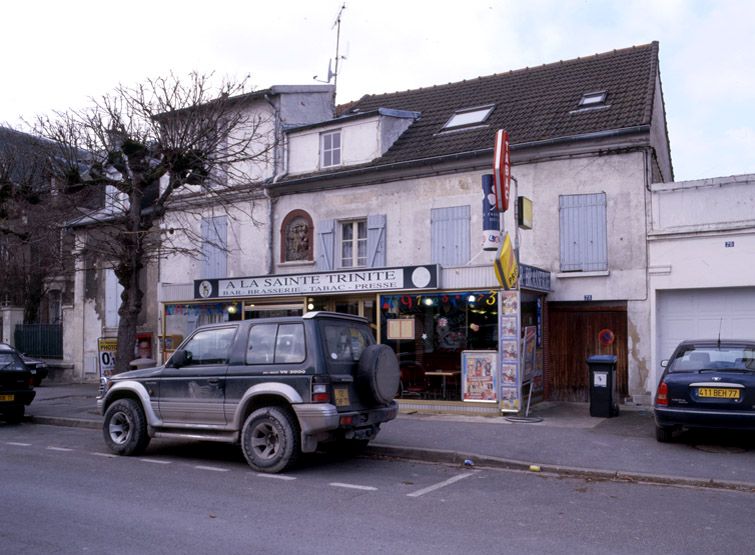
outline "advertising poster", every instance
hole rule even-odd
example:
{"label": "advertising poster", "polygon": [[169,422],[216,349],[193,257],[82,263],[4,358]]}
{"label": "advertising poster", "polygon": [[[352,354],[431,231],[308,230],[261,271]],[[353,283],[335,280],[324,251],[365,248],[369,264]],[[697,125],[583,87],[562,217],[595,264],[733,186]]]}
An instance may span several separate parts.
{"label": "advertising poster", "polygon": [[499,365],[499,393],[500,411],[505,412],[519,412],[521,405],[521,389],[522,377],[520,357],[519,323],[520,319],[520,303],[518,291],[504,291],[499,296],[499,312],[500,316],[499,343],[500,360]]}
{"label": "advertising poster", "polygon": [[498,382],[495,370],[497,366],[497,353],[493,351],[463,351],[461,360],[462,380],[462,401],[498,402],[497,393]]}
{"label": "advertising poster", "polygon": [[115,365],[115,357],[117,350],[117,338],[98,338],[98,356],[99,374],[100,378],[111,376]]}

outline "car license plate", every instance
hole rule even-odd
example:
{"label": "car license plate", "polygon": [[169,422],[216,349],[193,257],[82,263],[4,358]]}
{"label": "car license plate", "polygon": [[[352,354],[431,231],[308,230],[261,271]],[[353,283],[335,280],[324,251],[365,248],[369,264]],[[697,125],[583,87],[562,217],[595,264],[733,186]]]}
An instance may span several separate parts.
{"label": "car license plate", "polygon": [[708,398],[735,399],[740,399],[740,393],[739,389],[723,388],[698,388],[698,396]]}
{"label": "car license plate", "polygon": [[334,391],[335,401],[337,406],[346,406],[350,405],[349,394],[348,389],[344,388],[335,388]]}
{"label": "car license plate", "polygon": [[6,394],[4,395],[0,395],[0,401],[13,401],[15,400],[15,396],[12,394]]}

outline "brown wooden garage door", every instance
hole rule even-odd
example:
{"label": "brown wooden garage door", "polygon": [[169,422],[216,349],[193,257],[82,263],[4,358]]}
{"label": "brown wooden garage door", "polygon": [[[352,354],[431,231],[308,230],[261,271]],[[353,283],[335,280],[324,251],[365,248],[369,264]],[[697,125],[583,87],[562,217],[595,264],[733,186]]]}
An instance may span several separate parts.
{"label": "brown wooden garage door", "polygon": [[[548,363],[546,371],[546,395],[548,399],[559,401],[589,401],[589,385],[586,359],[592,354],[617,355],[617,386],[620,400],[627,396],[627,315],[625,306],[599,306],[563,303],[548,303]],[[614,341],[609,346],[601,342],[600,336],[603,330],[613,331]],[[603,333],[603,340],[609,338],[611,334]]]}

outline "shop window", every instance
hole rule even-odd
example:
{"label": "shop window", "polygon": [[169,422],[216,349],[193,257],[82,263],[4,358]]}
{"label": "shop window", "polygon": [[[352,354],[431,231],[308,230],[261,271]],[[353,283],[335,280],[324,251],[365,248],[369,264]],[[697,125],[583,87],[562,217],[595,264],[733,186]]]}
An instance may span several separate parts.
{"label": "shop window", "polygon": [[577,272],[604,271],[608,269],[607,246],[606,194],[601,192],[594,194],[564,195],[559,197],[560,235],[560,272]]}
{"label": "shop window", "polygon": [[435,209],[431,209],[431,252],[432,262],[446,266],[458,266],[466,264],[470,258],[470,230],[471,212],[469,205]]}
{"label": "shop window", "polygon": [[386,216],[382,214],[374,214],[364,218],[339,221],[333,220],[324,220],[317,223],[316,259],[318,270],[326,271],[341,268],[370,267],[384,267],[386,263]]}
{"label": "shop window", "polygon": [[203,218],[201,224],[202,250],[202,278],[221,278],[227,276],[227,216],[217,216],[219,217]]}
{"label": "shop window", "polygon": [[287,215],[283,221],[280,232],[281,234],[281,262],[311,261],[313,258],[313,227],[312,220],[309,214],[302,210],[294,210]]}
{"label": "shop window", "polygon": [[[466,350],[488,350],[497,351],[498,304],[496,291],[475,290],[459,292],[427,293],[416,295],[384,295],[380,296],[381,320],[381,343],[391,346],[398,356],[402,377],[402,387],[408,397],[418,395],[455,400],[460,400],[461,353]],[[438,376],[444,379],[439,383]]]}

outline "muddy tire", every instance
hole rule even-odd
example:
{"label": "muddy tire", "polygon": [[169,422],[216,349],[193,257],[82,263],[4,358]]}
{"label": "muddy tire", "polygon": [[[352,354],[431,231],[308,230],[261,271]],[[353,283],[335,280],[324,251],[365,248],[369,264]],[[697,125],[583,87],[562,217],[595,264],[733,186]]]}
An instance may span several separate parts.
{"label": "muddy tire", "polygon": [[288,410],[278,407],[266,407],[254,411],[247,419],[242,429],[241,444],[242,450],[249,465],[258,472],[271,473],[278,473],[292,467],[297,461],[301,453],[299,428],[294,416]]}
{"label": "muddy tire", "polygon": [[399,391],[400,379],[400,371],[398,361],[393,350],[388,345],[375,344],[367,347],[363,352],[360,358],[357,379],[361,389],[377,403],[383,405],[390,403]]}
{"label": "muddy tire", "polygon": [[106,443],[110,450],[119,455],[129,456],[141,454],[149,444],[150,438],[147,431],[146,418],[140,405],[134,399],[120,399],[111,404],[105,413],[103,427],[103,435]]}

